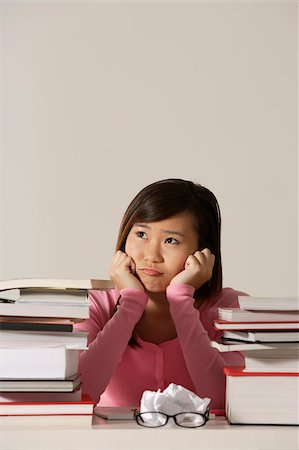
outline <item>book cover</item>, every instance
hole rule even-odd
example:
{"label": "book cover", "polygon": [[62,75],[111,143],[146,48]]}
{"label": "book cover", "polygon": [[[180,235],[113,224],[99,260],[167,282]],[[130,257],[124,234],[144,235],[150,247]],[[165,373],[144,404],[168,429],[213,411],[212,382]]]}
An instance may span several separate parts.
{"label": "book cover", "polygon": [[105,419],[110,420],[130,420],[134,419],[135,413],[137,410],[137,406],[120,407],[112,407],[96,406],[94,409],[94,414]]}

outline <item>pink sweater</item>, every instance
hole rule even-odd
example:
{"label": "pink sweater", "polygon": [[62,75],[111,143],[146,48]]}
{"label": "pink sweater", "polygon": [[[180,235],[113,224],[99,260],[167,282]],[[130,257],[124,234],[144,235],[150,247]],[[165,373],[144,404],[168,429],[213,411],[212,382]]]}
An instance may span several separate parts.
{"label": "pink sweater", "polygon": [[[228,365],[244,365],[243,355],[238,352],[220,353],[209,345],[211,340],[219,340],[221,333],[213,327],[213,320],[218,314],[218,307],[238,307],[237,296],[241,293],[229,288],[224,288],[219,296],[212,302],[214,306],[198,310],[193,307],[193,296],[194,290],[190,285],[169,285],[166,292],[170,306],[170,310],[177,332],[176,338],[158,345],[144,341],[134,332],[134,328],[141,317],[147,301],[147,295],[136,289],[130,289],[103,291],[90,291],[90,318],[76,325],[75,331],[88,331],[89,348],[81,353],[79,367],[83,383],[83,390],[89,393],[95,402],[100,401],[100,405],[111,406],[139,405],[143,390],[163,390],[171,383],[179,384],[194,392],[201,397],[211,397],[211,408],[224,409],[225,382],[224,367]],[[127,345],[133,333],[137,345]],[[116,310],[116,304],[120,294],[120,303]]]}

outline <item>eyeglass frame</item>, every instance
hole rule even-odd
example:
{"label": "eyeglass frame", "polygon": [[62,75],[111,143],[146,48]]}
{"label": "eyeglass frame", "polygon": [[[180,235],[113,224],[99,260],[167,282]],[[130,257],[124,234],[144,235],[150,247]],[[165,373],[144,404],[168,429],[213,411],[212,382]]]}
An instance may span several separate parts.
{"label": "eyeglass frame", "polygon": [[[210,410],[211,409],[207,408],[204,414],[198,412],[190,411],[185,411],[178,413],[174,415],[169,415],[163,412],[155,411],[145,411],[141,413],[136,410],[134,415],[135,421],[136,419],[137,424],[145,428],[156,428],[165,426],[168,422],[170,418],[172,418],[177,426],[179,426],[183,428],[198,428],[204,426],[209,419],[209,414]],[[182,415],[183,414],[195,414],[201,416],[204,420],[204,421],[201,425],[189,426],[185,426],[178,423],[176,418],[178,415]],[[158,425],[152,425],[148,426],[141,423],[139,423],[138,419],[142,417],[143,414],[159,414],[165,417],[166,417],[166,421],[164,424]]]}

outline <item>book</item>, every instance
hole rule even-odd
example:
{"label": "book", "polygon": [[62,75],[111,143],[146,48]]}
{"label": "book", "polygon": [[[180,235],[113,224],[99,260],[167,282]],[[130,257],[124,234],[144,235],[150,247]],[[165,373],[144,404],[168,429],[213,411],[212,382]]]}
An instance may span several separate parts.
{"label": "book", "polygon": [[299,321],[299,311],[294,312],[286,311],[251,311],[243,310],[239,308],[218,308],[218,319],[223,320],[229,321],[248,322],[278,322]]}
{"label": "book", "polygon": [[282,373],[245,372],[239,367],[227,367],[223,369],[226,376],[226,389],[225,408],[228,421],[232,424],[244,424],[299,425],[299,406],[298,402],[299,382],[299,373]]}
{"label": "book", "polygon": [[221,320],[217,319],[213,322],[216,329],[223,330],[279,330],[299,330],[299,320],[295,321],[283,322],[285,321],[277,322],[263,322],[233,321]]}
{"label": "book", "polygon": [[242,296],[238,296],[239,305],[240,309],[245,310],[253,310],[258,311],[258,310],[281,311],[299,311],[299,297],[262,297]]}
{"label": "book", "polygon": [[14,289],[34,288],[53,289],[72,289],[70,290],[78,289],[89,290],[93,289],[98,290],[103,290],[110,289],[114,288],[114,283],[110,280],[88,279],[64,279],[42,278],[24,278],[22,279],[0,280],[0,291],[4,291]]}
{"label": "book", "polygon": [[240,342],[225,344],[212,341],[211,346],[221,352],[241,351],[243,353],[245,366],[243,371],[256,372],[278,372],[282,373],[289,372],[299,372],[299,343],[240,343]]}
{"label": "book", "polygon": [[87,340],[88,332],[55,332],[33,331],[14,331],[0,330],[0,346],[8,348],[15,347],[31,347],[50,346],[64,346],[68,349],[87,349]]}
{"label": "book", "polygon": [[79,354],[80,350],[74,349],[67,349],[63,346],[50,347],[17,348],[0,348],[0,379],[64,379],[78,372]]}
{"label": "book", "polygon": [[242,331],[236,331],[224,330],[223,335],[224,340],[235,340],[247,342],[299,342],[299,331],[292,330],[290,331],[283,330],[279,331],[275,331],[269,330],[271,331],[260,330],[254,331],[250,330]]}
{"label": "book", "polygon": [[[84,414],[77,415],[71,414],[73,415],[33,415],[35,416],[27,415],[18,416],[10,415],[0,416],[0,427],[8,429],[17,429],[18,431],[32,429],[47,429],[52,428],[59,429],[67,427],[70,433],[74,430],[78,431],[78,429],[91,429],[92,427],[94,415]],[[31,449],[33,449],[33,445],[31,440]],[[55,446],[56,450],[60,447]],[[29,437],[27,442],[30,441]]]}
{"label": "book", "polygon": [[137,406],[117,407],[111,407],[99,406],[99,405],[94,408],[94,414],[105,419],[110,420],[130,420],[134,419],[136,411],[138,410]]}
{"label": "book", "polygon": [[267,373],[271,372],[282,373],[295,372],[299,372],[299,349],[280,348],[282,349],[269,349],[266,351],[257,350],[259,351],[245,351],[245,365],[244,372],[263,372]]}
{"label": "book", "polygon": [[14,302],[10,303],[4,302],[0,302],[0,315],[5,316],[13,316],[36,317],[45,317],[68,318],[77,318],[84,319],[89,317],[89,305],[87,302],[85,306],[81,305],[54,304],[46,303],[28,303]]}
{"label": "book", "polygon": [[[28,415],[17,416],[11,415],[0,416],[0,427],[8,429],[17,429],[18,431],[32,429],[47,429],[52,428],[59,429],[67,427],[70,433],[74,430],[78,431],[78,429],[90,429],[92,428],[94,416],[89,414],[71,415],[66,415],[35,415],[34,416]],[[29,437],[27,442],[30,441]],[[32,445],[30,449],[33,449]],[[55,448],[58,449],[57,445]]]}
{"label": "book", "polygon": [[31,317],[22,321],[12,321],[11,319],[6,321],[3,317],[0,317],[0,330],[15,331],[38,331],[61,332],[73,332],[73,323],[69,321],[44,321],[34,322]]}
{"label": "book", "polygon": [[18,416],[29,415],[44,415],[48,416],[55,415],[92,415],[93,413],[94,403],[87,394],[82,394],[82,398],[78,401],[41,401],[37,402],[33,401],[15,402],[16,401],[8,402],[0,402],[0,416],[10,416],[14,415]]}
{"label": "book", "polygon": [[81,382],[80,375],[77,373],[73,375],[64,379],[0,379],[0,392],[71,392],[77,389]]}
{"label": "book", "polygon": [[211,341],[211,346],[217,349],[221,352],[225,352],[238,351],[246,352],[250,350],[268,350],[266,351],[273,350],[281,351],[285,352],[288,348],[293,351],[296,351],[299,357],[299,343],[250,343],[242,342],[220,343],[215,341]]}
{"label": "book", "polygon": [[[27,303],[51,303],[79,305],[86,305],[88,302],[88,290],[68,290],[46,289],[14,289],[10,291],[0,291],[0,301],[8,303],[18,302]],[[14,295],[9,295],[9,293],[14,293]],[[1,294],[5,293],[5,295]]]}
{"label": "book", "polygon": [[88,302],[88,290],[78,290],[74,291],[68,290],[57,290],[53,289],[45,290],[26,290],[19,290],[19,297],[14,301],[25,303],[50,303],[78,305],[86,305]]}
{"label": "book", "polygon": [[0,403],[17,402],[27,402],[25,403],[32,402],[79,402],[82,397],[82,390],[81,386],[75,390],[71,392],[0,392]]}

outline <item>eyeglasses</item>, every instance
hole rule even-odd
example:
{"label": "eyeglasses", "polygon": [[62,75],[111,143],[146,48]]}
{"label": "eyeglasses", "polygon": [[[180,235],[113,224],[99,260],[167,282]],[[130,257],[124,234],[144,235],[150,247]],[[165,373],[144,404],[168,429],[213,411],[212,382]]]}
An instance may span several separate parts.
{"label": "eyeglasses", "polygon": [[190,428],[194,428],[203,426],[207,422],[209,418],[209,410],[208,408],[204,414],[193,412],[184,412],[173,415],[169,415],[162,412],[150,412],[136,413],[135,418],[138,425],[151,428],[165,426],[168,422],[170,417],[174,420],[175,424],[181,427]]}

